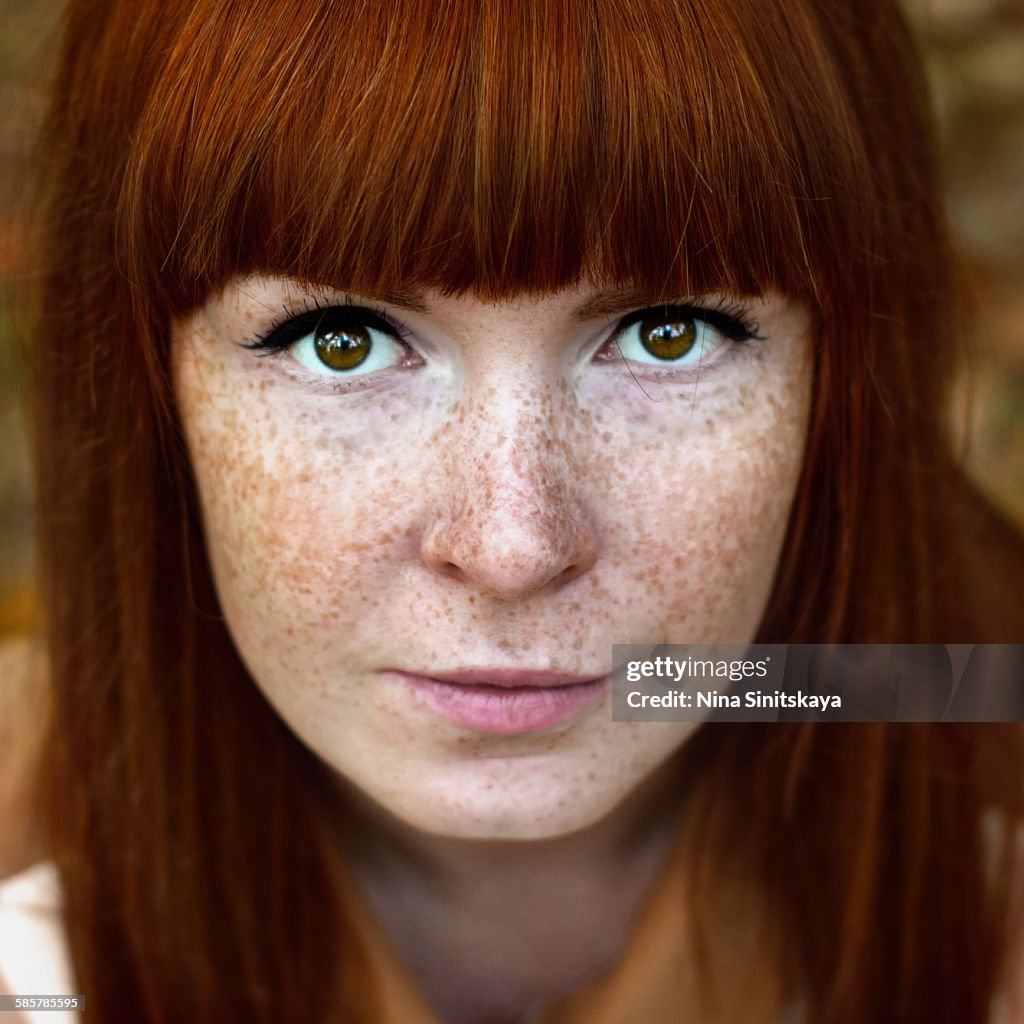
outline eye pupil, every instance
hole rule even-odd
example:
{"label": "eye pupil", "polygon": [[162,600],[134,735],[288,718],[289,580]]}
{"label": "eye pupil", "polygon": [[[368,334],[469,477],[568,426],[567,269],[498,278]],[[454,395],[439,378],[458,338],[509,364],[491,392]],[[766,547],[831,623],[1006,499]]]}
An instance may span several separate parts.
{"label": "eye pupil", "polygon": [[665,360],[675,360],[687,354],[695,346],[697,333],[694,319],[659,319],[643,321],[640,325],[640,336],[642,344],[652,355]]}
{"label": "eye pupil", "polygon": [[359,365],[368,357],[372,344],[369,333],[364,327],[356,324],[343,326],[318,327],[314,334],[314,349],[317,356],[324,365],[334,370],[349,370]]}

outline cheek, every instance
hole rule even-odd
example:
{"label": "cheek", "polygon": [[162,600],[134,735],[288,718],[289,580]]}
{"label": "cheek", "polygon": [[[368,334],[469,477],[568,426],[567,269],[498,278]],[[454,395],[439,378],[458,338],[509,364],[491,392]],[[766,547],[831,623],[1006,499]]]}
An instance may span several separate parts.
{"label": "cheek", "polygon": [[175,386],[200,500],[206,544],[220,602],[236,644],[256,678],[262,678],[268,665],[296,665],[327,637],[345,636],[375,613],[374,573],[388,561],[385,553],[396,539],[395,511],[403,500],[401,475],[383,454],[368,461],[350,457],[358,443],[317,444],[324,420],[313,411],[296,415],[265,382],[241,380],[237,373],[184,347],[175,366]]}
{"label": "cheek", "polygon": [[681,493],[659,496],[678,511],[673,533],[663,546],[659,564],[654,567],[652,589],[666,607],[666,642],[744,642],[752,639],[763,613],[784,537],[790,504],[801,462],[790,452],[771,455],[771,445],[759,442],[723,464],[695,466],[688,486]]}
{"label": "cheek", "polygon": [[646,485],[640,486],[630,508],[636,524],[633,544],[623,554],[623,573],[633,592],[625,596],[633,608],[647,607],[647,622],[658,625],[645,636],[645,642],[672,643],[746,642],[753,638],[765,607],[785,533],[791,501],[800,467],[798,438],[790,438],[792,448],[776,436],[753,441],[738,452],[686,456],[650,466]]}
{"label": "cheek", "polygon": [[608,436],[643,439],[617,453],[609,479],[616,518],[610,530],[621,607],[630,609],[621,620],[648,643],[749,642],[756,634],[769,597],[802,465],[812,380],[809,350],[793,345],[784,360],[765,361],[756,383],[702,384],[698,392],[662,390],[602,424]]}

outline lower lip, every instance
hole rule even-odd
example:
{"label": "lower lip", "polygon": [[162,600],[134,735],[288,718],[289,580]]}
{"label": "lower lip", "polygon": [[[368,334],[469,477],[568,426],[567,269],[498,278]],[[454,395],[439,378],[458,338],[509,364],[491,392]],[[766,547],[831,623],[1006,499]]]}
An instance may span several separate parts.
{"label": "lower lip", "polygon": [[504,687],[447,683],[420,676],[397,672],[423,703],[457,725],[483,732],[511,735],[542,729],[564,721],[596,699],[604,691],[608,676],[590,682],[552,687]]}

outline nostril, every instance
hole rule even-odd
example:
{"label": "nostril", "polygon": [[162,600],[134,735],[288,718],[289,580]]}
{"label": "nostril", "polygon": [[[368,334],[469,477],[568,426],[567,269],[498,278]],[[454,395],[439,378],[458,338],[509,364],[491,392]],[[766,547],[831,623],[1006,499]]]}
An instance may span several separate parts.
{"label": "nostril", "polygon": [[587,566],[584,562],[578,562],[563,570],[559,577],[562,582],[569,582],[586,572]]}

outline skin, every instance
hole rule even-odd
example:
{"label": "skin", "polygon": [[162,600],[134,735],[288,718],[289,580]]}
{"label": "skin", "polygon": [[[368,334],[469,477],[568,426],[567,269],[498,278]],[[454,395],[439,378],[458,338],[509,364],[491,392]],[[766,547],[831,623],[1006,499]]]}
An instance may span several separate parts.
{"label": "skin", "polygon": [[[621,951],[631,918],[667,853],[683,803],[674,763],[694,726],[682,723],[614,723],[608,694],[556,726],[510,737],[458,727],[414,699],[390,668],[426,674],[465,667],[547,668],[596,675],[610,670],[611,643],[750,642],[764,613],[802,463],[812,377],[806,313],[775,295],[741,303],[767,341],[724,342],[690,367],[668,367],[615,331],[621,315],[646,302],[579,319],[577,309],[609,291],[593,285],[499,304],[424,292],[415,310],[351,295],[346,301],[383,309],[407,328],[410,349],[341,392],[290,353],[265,357],[240,346],[311,304],[344,304],[347,296],[280,279],[238,279],[173,328],[173,385],[198,486],[209,556],[228,628],[252,678],[297,736],[322,759],[346,815],[349,859],[368,901],[445,1019],[472,1021],[507,1010],[578,984]],[[506,986],[481,976],[474,992],[472,949],[502,947]],[[454,923],[448,944],[415,941],[442,905]],[[455,952],[467,966],[456,993],[440,961]],[[546,944],[559,953],[542,966],[522,952]]]}

